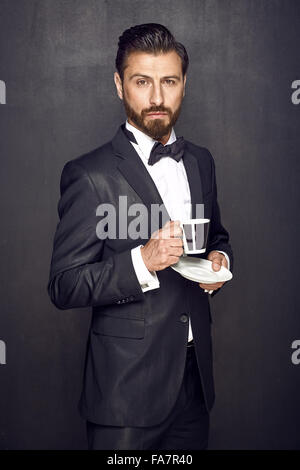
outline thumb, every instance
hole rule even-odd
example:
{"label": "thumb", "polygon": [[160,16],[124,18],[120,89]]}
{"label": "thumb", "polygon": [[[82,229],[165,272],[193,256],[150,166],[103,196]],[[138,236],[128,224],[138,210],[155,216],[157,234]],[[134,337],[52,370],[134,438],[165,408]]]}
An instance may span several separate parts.
{"label": "thumb", "polygon": [[212,263],[212,269],[215,271],[219,271],[221,269],[222,263],[221,259],[218,255],[216,256],[215,256],[211,259]]}

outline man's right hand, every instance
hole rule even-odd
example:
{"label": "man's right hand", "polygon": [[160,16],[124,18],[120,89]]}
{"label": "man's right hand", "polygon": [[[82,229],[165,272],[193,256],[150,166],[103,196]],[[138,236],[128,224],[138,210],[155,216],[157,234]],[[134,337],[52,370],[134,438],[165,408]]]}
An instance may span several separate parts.
{"label": "man's right hand", "polygon": [[162,270],[178,262],[180,257],[183,253],[182,229],[181,229],[179,221],[168,221],[163,227],[163,228],[153,233],[144,247],[141,247],[141,254],[146,267],[150,271],[157,271]]}

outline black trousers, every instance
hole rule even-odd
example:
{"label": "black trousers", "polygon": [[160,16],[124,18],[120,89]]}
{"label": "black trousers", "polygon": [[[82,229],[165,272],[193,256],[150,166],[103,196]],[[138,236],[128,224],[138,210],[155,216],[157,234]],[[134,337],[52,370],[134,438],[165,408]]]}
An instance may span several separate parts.
{"label": "black trousers", "polygon": [[205,407],[202,388],[195,353],[194,346],[187,346],[187,356],[184,377],[176,403],[169,415],[163,422],[155,426],[147,427],[129,427],[107,426],[96,424],[89,421],[86,422],[87,428],[88,450],[147,450],[151,449],[160,450],[175,450],[179,449],[190,450],[202,450],[206,449],[208,444],[209,424],[209,414]]}

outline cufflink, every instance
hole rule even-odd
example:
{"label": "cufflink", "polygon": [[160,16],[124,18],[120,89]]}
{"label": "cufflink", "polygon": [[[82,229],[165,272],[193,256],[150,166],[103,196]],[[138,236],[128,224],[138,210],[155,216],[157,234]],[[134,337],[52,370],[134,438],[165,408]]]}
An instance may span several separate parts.
{"label": "cufflink", "polygon": [[213,292],[213,290],[208,291],[207,289],[203,290],[207,293],[209,293],[211,295]]}

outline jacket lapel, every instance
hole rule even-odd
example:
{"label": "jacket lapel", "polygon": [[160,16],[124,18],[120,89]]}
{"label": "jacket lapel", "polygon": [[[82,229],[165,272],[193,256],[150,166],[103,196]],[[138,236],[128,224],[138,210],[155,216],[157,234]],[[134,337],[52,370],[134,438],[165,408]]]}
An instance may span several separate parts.
{"label": "jacket lapel", "polygon": [[204,205],[201,212],[196,211],[196,204],[203,204],[203,194],[201,176],[198,165],[196,155],[192,154],[186,147],[184,155],[183,160],[189,184],[191,196],[192,212],[192,218],[197,218],[204,217]]}
{"label": "jacket lapel", "polygon": [[166,218],[170,219],[169,215],[156,186],[140,157],[131,144],[120,126],[116,135],[112,140],[112,144],[115,154],[118,158],[117,167],[133,189],[138,195],[147,209],[148,213],[148,226],[150,231],[149,235],[159,228],[161,228],[163,224],[163,220],[161,214],[158,221],[153,217],[153,213],[151,209],[151,205],[156,204],[163,207]]}
{"label": "jacket lapel", "polygon": [[[149,216],[149,223],[151,223],[151,204],[155,204],[162,205],[170,219],[169,215],[155,184],[141,159],[122,130],[122,126],[120,126],[116,134],[112,140],[112,144],[115,154],[118,158],[117,166],[132,188],[136,192],[147,208]],[[196,218],[196,204],[203,203],[201,178],[196,157],[186,148],[184,155],[183,160],[187,175],[190,188],[192,208],[192,217]],[[161,228],[161,219],[158,227]]]}

